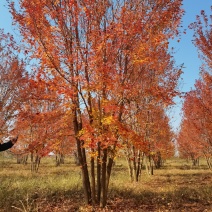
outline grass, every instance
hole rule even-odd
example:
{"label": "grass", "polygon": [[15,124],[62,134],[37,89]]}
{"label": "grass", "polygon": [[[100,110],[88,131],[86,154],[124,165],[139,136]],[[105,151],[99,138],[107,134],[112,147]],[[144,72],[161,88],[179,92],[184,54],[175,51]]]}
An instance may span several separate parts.
{"label": "grass", "polygon": [[[116,163],[111,177],[108,204],[105,211],[212,211],[212,172],[206,168],[206,164],[201,161],[200,167],[196,168],[188,166],[186,161],[178,158],[174,158],[166,161],[165,166],[159,170],[155,170],[155,176],[148,176],[144,170],[142,170],[141,180],[137,183],[131,183],[129,179],[127,166],[124,159],[119,159]],[[33,211],[39,211],[43,212],[48,211],[62,212],[69,211],[92,211],[92,209],[84,206],[83,195],[81,184],[81,180],[80,167],[76,166],[71,158],[66,158],[65,164],[59,167],[55,167],[53,158],[42,159],[41,164],[39,169],[39,173],[32,174],[30,170],[30,165],[16,164],[15,158],[0,158],[0,211],[4,212],[22,211],[26,212]],[[103,210],[96,208],[95,211],[103,211]]]}

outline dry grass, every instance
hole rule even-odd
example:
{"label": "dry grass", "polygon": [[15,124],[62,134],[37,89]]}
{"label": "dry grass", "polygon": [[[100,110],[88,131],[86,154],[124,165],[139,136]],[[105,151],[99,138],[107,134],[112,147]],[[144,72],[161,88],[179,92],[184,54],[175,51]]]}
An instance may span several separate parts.
{"label": "dry grass", "polygon": [[[108,203],[107,207],[103,210],[95,207],[94,211],[186,211],[212,211],[212,173],[208,170],[202,161],[199,168],[190,167],[184,160],[174,158],[167,161],[162,169],[155,171],[155,176],[148,176],[144,169],[142,172],[140,183],[130,183],[128,173],[125,160],[120,159],[116,162],[111,179]],[[44,159],[41,164],[38,174],[31,174],[29,165],[24,166],[16,163],[15,159],[11,159],[1,158],[0,163],[0,179],[1,183],[0,188],[0,211],[10,212],[15,211],[23,211],[27,212],[32,211],[48,212],[83,211],[91,211],[94,209],[84,206],[83,197],[83,192],[81,186],[81,181],[80,168],[74,165],[72,159],[66,159],[66,163],[60,167],[55,167],[53,159]]]}

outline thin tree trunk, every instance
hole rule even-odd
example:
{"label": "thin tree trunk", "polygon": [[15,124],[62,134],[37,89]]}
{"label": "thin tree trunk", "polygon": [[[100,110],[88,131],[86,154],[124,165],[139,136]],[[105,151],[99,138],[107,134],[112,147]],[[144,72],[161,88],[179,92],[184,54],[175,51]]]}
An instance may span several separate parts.
{"label": "thin tree trunk", "polygon": [[98,205],[100,203],[101,195],[101,162],[100,160],[101,156],[100,143],[99,141],[97,145],[98,145],[97,149],[98,148],[97,165],[97,201]]}
{"label": "thin tree trunk", "polygon": [[96,196],[95,181],[95,166],[94,157],[91,157],[91,191],[92,203],[93,207],[96,203]]}
{"label": "thin tree trunk", "polygon": [[129,149],[127,149],[125,153],[126,155],[126,161],[127,159],[129,173],[131,182],[133,182],[133,171],[132,162],[130,156]]}
{"label": "thin tree trunk", "polygon": [[140,181],[139,180],[139,178],[141,167],[141,154],[139,149],[138,154],[138,158],[137,167],[136,178],[136,182]]}
{"label": "thin tree trunk", "polygon": [[104,208],[106,206],[107,198],[106,180],[107,168],[107,148],[106,148],[104,149],[103,150],[102,166],[102,171],[101,186],[102,190],[101,195],[101,199],[100,206]]}
{"label": "thin tree trunk", "polygon": [[149,157],[150,171],[151,175],[154,175],[154,167],[153,162],[154,164],[151,154]]}
{"label": "thin tree trunk", "polygon": [[145,154],[145,159],[144,157],[146,171],[147,174],[150,175],[150,168],[148,164],[147,157]]}
{"label": "thin tree trunk", "polygon": [[81,147],[82,151],[82,159],[83,163],[82,168],[83,175],[85,188],[86,192],[86,202],[87,204],[91,204],[92,202],[91,189],[89,176],[87,162],[86,157],[85,148]]}
{"label": "thin tree trunk", "polygon": [[[78,158],[81,166],[82,168],[82,179],[84,192],[85,196],[85,200],[86,204],[91,204],[91,193],[89,177],[88,173],[87,164],[85,153],[85,149],[82,147],[82,143],[80,139],[76,137],[77,147]],[[79,126],[77,119],[76,111],[75,109],[73,114],[75,115],[73,119],[73,123],[76,136],[77,135],[81,128],[81,126]]]}
{"label": "thin tree trunk", "polygon": [[136,174],[137,170],[136,157],[135,148],[133,145],[132,149],[133,153],[133,181],[136,180]]}
{"label": "thin tree trunk", "polygon": [[206,159],[208,168],[211,169],[212,169],[212,165],[211,158],[206,156],[206,154],[204,154]]}
{"label": "thin tree trunk", "polygon": [[114,160],[113,158],[109,158],[107,166],[107,172],[106,187],[106,194],[108,194],[109,183],[112,169]]}

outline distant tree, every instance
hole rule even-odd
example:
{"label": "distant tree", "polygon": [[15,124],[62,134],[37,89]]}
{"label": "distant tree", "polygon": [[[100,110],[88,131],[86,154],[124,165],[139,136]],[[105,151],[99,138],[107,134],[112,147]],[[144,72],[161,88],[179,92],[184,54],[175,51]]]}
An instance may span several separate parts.
{"label": "distant tree", "polygon": [[194,30],[194,44],[198,49],[200,57],[203,61],[200,74],[200,79],[196,81],[195,88],[194,90],[189,92],[185,97],[184,107],[183,108],[184,116],[183,120],[181,124],[181,129],[178,141],[180,145],[180,150],[181,154],[186,155],[191,157],[194,162],[198,156],[203,156],[207,159],[208,166],[211,170],[212,166],[212,160],[211,162],[212,154],[212,124],[211,120],[212,114],[212,23],[211,16],[207,15],[205,11],[201,11],[201,15],[197,15],[197,21],[189,26]]}
{"label": "distant tree", "polygon": [[24,63],[19,59],[18,54],[19,54],[17,45],[13,38],[10,34],[6,34],[0,29],[0,139],[7,137],[11,130],[13,130],[15,125],[17,114],[18,116],[18,110],[21,104],[20,99],[20,91],[21,91],[24,79]]}
{"label": "distant tree", "polygon": [[[211,22],[212,24],[211,15],[207,15],[204,10],[202,10],[200,15],[197,15],[197,21],[191,24],[190,27],[190,28],[194,30],[194,44],[198,49],[199,55],[203,61],[204,63],[202,67],[202,71],[203,70],[210,73],[211,75],[212,65],[212,29]],[[212,11],[212,7],[211,5],[211,9]]]}
{"label": "distant tree", "polygon": [[[20,135],[20,140],[19,144],[14,151],[18,154],[20,152],[24,152],[24,154],[29,154],[31,159],[31,167],[33,172],[37,172],[42,157],[47,156],[50,152],[54,152],[57,156],[61,158],[57,165],[62,162],[62,158],[64,159],[63,153],[66,153],[74,146],[66,142],[66,146],[64,148],[65,140],[73,138],[73,130],[68,123],[70,116],[70,110],[68,110],[68,104],[63,101],[63,96],[59,94],[56,90],[50,88],[44,78],[40,76],[29,76],[27,84],[25,84],[25,88],[21,94],[22,100],[22,104],[18,111],[17,123],[18,127],[17,131]],[[62,150],[66,147],[66,151]]]}

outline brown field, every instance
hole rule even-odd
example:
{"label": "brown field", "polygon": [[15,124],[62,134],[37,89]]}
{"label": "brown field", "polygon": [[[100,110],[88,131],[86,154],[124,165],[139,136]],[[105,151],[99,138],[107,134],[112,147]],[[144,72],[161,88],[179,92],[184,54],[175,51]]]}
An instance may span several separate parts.
{"label": "brown field", "polygon": [[55,163],[54,158],[50,158],[42,159],[38,173],[32,174],[30,170],[30,164],[24,165],[16,163],[16,159],[1,155],[0,162],[0,179],[1,183],[0,188],[0,211],[11,212],[16,211],[31,212],[38,211],[42,212],[93,211],[121,211],[131,212],[138,211],[174,211],[212,211],[212,172],[208,170],[203,160],[200,161],[200,167],[191,167],[184,159],[174,158],[167,160],[163,168],[159,170],[155,170],[154,176],[148,176],[144,169],[142,172],[140,182],[136,183],[131,183],[129,179],[127,166],[124,159],[119,158],[114,166],[111,180],[107,207],[105,209],[86,207],[83,200],[83,193],[81,185],[81,181],[80,168],[76,166],[71,158],[66,158],[65,163],[59,167],[55,167]]}

